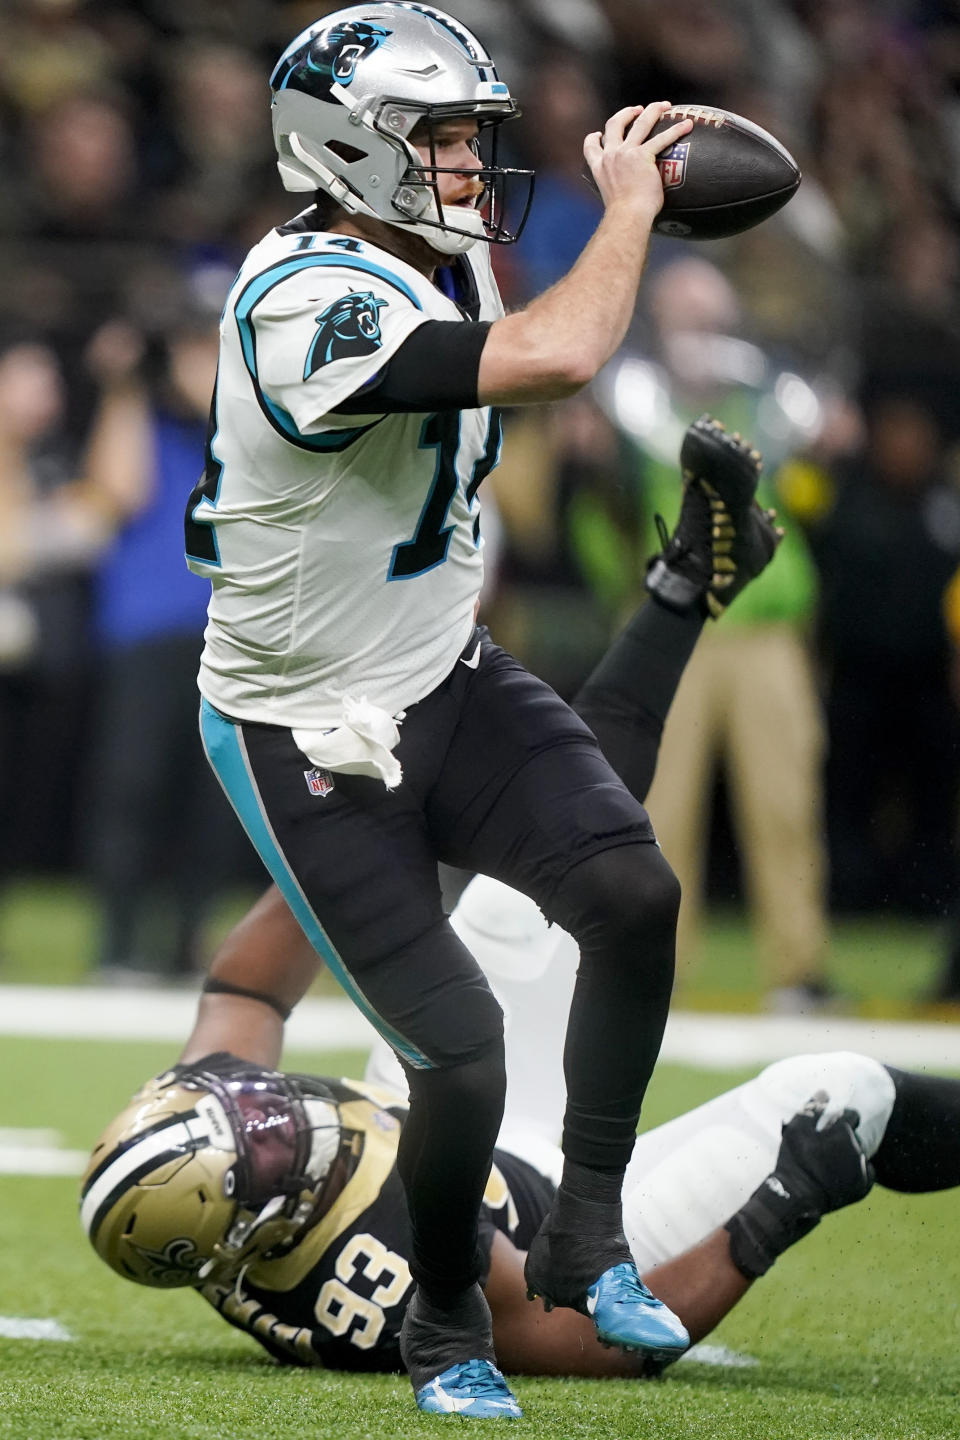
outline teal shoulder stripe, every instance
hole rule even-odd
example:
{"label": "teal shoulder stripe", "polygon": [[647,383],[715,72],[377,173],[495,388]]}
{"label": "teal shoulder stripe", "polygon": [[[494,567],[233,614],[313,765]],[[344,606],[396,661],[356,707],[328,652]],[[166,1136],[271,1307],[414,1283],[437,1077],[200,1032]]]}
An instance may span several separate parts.
{"label": "teal shoulder stripe", "polygon": [[318,452],[341,451],[374,426],[371,425],[314,436],[303,435],[290,413],[274,403],[265,395],[259,382],[256,352],[256,340],[252,316],[253,309],[275,286],[296,273],[312,268],[332,268],[353,270],[376,276],[396,289],[422,311],[423,306],[413,289],[399,276],[373,262],[354,257],[303,254],[275,263],[249,281],[235,303],[234,310],[244,362],[253,382],[258,401],[274,428],[287,439],[302,448]]}

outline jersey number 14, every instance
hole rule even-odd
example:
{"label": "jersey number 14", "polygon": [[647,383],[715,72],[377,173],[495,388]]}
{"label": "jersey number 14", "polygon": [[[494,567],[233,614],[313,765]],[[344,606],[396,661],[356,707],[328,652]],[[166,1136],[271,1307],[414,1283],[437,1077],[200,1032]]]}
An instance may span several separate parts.
{"label": "jersey number 14", "polygon": [[[441,564],[446,558],[453,526],[446,523],[459,483],[457,456],[460,443],[460,412],[448,411],[430,415],[424,420],[419,443],[421,449],[433,449],[437,452],[434,477],[412,539],[395,545],[388,570],[387,580],[407,579],[423,574]],[[490,413],[490,420],[484,452],[476,462],[465,495],[467,506],[471,505],[479,486],[497,463],[502,439],[500,412],[494,408]],[[479,541],[479,516],[474,520],[474,540]]]}

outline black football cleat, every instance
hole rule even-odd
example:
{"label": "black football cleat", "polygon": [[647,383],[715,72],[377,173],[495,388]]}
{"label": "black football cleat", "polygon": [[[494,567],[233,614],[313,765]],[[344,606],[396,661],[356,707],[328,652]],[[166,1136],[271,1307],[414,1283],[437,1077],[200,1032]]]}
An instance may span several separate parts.
{"label": "black football cleat", "polygon": [[748,583],[768,565],[784,533],[774,523],[774,512],[761,510],[755,498],[762,467],[761,455],[737,434],[729,434],[722,423],[705,414],[687,428],[681,447],[680,460],[684,489],[680,515],[672,537],[668,537],[660,516],[657,520],[663,551],[649,563],[645,588],[664,605],[682,614],[698,608],[717,619]]}

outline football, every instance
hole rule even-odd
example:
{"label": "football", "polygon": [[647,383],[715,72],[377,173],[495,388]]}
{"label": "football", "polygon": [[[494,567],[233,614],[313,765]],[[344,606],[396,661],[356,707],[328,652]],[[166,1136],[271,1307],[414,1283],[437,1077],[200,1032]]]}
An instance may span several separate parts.
{"label": "football", "polygon": [[652,132],[655,136],[685,117],[693,121],[693,130],[657,157],[664,188],[665,203],[652,228],[660,234],[695,240],[716,239],[736,234],[759,224],[780,209],[795,193],[802,177],[798,166],[786,148],[768,132],[745,118],[724,110],[691,103],[667,110]]}

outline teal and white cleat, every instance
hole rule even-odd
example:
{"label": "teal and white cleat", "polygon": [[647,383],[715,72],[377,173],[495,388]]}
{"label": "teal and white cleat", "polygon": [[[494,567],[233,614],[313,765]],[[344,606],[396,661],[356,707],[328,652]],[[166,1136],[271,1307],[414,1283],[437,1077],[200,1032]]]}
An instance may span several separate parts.
{"label": "teal and white cleat", "polygon": [[416,1403],[421,1411],[434,1414],[456,1414],[466,1418],[521,1418],[522,1411],[500,1372],[491,1362],[483,1360],[470,1360],[450,1367],[416,1392]]}
{"label": "teal and white cleat", "polygon": [[598,1338],[603,1344],[644,1352],[654,1360],[665,1362],[677,1359],[690,1345],[689,1334],[677,1316],[644,1285],[633,1262],[623,1262],[605,1271],[587,1291],[586,1311],[594,1320]]}

